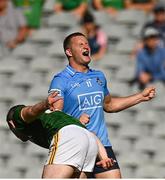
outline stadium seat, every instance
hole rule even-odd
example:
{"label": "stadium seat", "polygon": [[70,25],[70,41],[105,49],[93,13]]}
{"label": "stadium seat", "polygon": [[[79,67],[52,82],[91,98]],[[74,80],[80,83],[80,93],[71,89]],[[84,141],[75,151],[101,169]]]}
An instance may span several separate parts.
{"label": "stadium seat", "polygon": [[45,57],[41,56],[41,57],[34,58],[36,59],[32,61],[30,65],[32,67],[29,69],[32,69],[32,71],[37,72],[49,72],[52,67],[53,63],[51,62],[54,61],[46,56]]}
{"label": "stadium seat", "polygon": [[62,41],[58,41],[54,42],[49,48],[48,51],[48,55],[51,57],[57,57],[58,58],[59,57],[66,58],[63,48]]}
{"label": "stadium seat", "polygon": [[103,26],[102,30],[103,28],[103,30],[106,34],[109,40],[118,40],[118,41],[122,39],[123,37],[127,37],[128,35],[128,29],[126,28],[127,27],[120,24],[111,24],[107,23]]}
{"label": "stadium seat", "polygon": [[125,54],[131,54],[132,51],[134,46],[135,46],[136,42],[136,40],[131,38],[124,38],[117,44],[116,48],[116,50],[118,53]]}
{"label": "stadium seat", "polygon": [[30,86],[34,84],[35,82],[35,80],[34,75],[32,71],[25,71],[24,69],[22,70],[21,70],[16,73],[12,76],[12,84],[16,86]]}
{"label": "stadium seat", "polygon": [[[21,176],[22,177],[24,178],[27,171],[32,168],[35,167],[35,165],[32,159],[26,155],[24,154],[25,155],[21,154],[16,154],[10,158],[9,168],[13,169],[13,171],[19,172]],[[33,164],[33,167],[32,166]]]}
{"label": "stadium seat", "polygon": [[31,99],[40,101],[41,100],[45,99],[47,97],[48,89],[49,85],[40,84],[36,84],[29,90],[28,95],[28,97]]}
{"label": "stadium seat", "polygon": [[117,69],[123,66],[124,66],[124,67],[128,65],[128,63],[129,59],[127,55],[121,55],[116,53],[116,54],[111,52],[110,53],[106,53],[105,56],[99,61],[95,63],[98,63],[98,69],[100,65],[101,66],[108,68],[112,68]]}
{"label": "stadium seat", "polygon": [[28,155],[37,156],[42,156],[46,157],[48,153],[48,149],[47,149],[40,147],[37,145],[33,143],[29,142],[27,147],[27,151]]}
{"label": "stadium seat", "polygon": [[74,26],[69,28],[68,30],[63,32],[63,39],[67,36],[69,35],[67,34],[71,34],[75,32],[82,32],[82,27],[79,25],[74,25]]}
{"label": "stadium seat", "polygon": [[0,168],[0,178],[5,179],[17,179],[22,178],[21,173],[19,173],[19,172],[14,170],[14,169],[7,167],[9,168],[7,168],[3,166]]}
{"label": "stadium seat", "polygon": [[0,101],[0,115],[1,119],[0,124],[0,129],[3,128],[5,128],[7,124],[6,123],[5,118],[6,120],[6,115],[8,108],[7,104],[3,101]]}
{"label": "stadium seat", "polygon": [[[11,146],[9,143],[5,143],[4,141],[3,146],[1,146],[0,151],[0,157],[3,158],[1,157],[6,158],[10,158],[11,154],[11,149],[12,151]],[[2,139],[1,143],[3,141]]]}
{"label": "stadium seat", "polygon": [[[157,122],[157,119],[154,120],[158,123],[155,124],[157,124],[154,129],[153,133],[155,137],[160,138],[164,138],[165,140],[165,123],[163,121]],[[162,116],[162,120],[164,120],[164,116]]]}
{"label": "stadium seat", "polygon": [[34,164],[35,162],[36,166],[40,166],[38,167],[44,166],[45,161],[46,162],[48,155],[49,150],[38,146],[37,145],[30,142],[29,142],[27,147],[26,150],[28,156],[32,158]]}
{"label": "stadium seat", "polygon": [[144,165],[140,166],[139,167],[137,170],[136,174],[136,178],[162,178],[159,172],[160,172],[159,167],[158,167],[153,164],[142,164]]}
{"label": "stadium seat", "polygon": [[0,73],[3,74],[12,74],[19,70],[21,68],[22,64],[20,61],[16,60],[11,56],[7,58],[2,58],[4,59],[0,61],[1,65],[0,66]]}
{"label": "stadium seat", "polygon": [[42,28],[40,29],[34,33],[32,35],[30,39],[33,43],[38,43],[49,44],[59,39],[60,39],[60,34],[58,30],[56,29],[44,28]]}
{"label": "stadium seat", "polygon": [[141,38],[141,34],[142,28],[144,23],[140,22],[136,24],[130,31],[131,36],[135,38],[140,39]]}
{"label": "stadium seat", "polygon": [[48,23],[49,27],[58,27],[63,29],[64,28],[69,28],[74,26],[78,24],[78,20],[72,13],[66,12],[61,12],[63,13],[55,14],[51,15],[48,20]]}
{"label": "stadium seat", "polygon": [[123,82],[113,81],[112,80],[110,85],[108,85],[108,86],[111,91],[111,94],[114,96],[126,96],[130,94],[129,92],[129,88],[127,84]]}
{"label": "stadium seat", "polygon": [[18,58],[29,59],[30,59],[34,58],[37,53],[37,51],[34,45],[30,43],[26,42],[26,43],[20,45],[16,48],[14,49],[12,55]]}
{"label": "stadium seat", "polygon": [[0,101],[7,102],[11,102],[15,101],[15,100],[20,98],[20,94],[18,94],[17,88],[10,85],[7,86],[2,88],[1,86],[0,91]]}
{"label": "stadium seat", "polygon": [[101,26],[105,26],[103,25],[109,24],[110,26],[111,21],[113,25],[112,19],[113,18],[104,11],[93,11],[93,14],[95,18],[96,24],[100,25]]}
{"label": "stadium seat", "polygon": [[129,168],[124,166],[120,163],[119,163],[122,175],[122,178],[126,179],[131,178],[131,180],[134,176],[135,178],[134,171],[131,169],[133,168]]}
{"label": "stadium seat", "polygon": [[105,113],[105,117],[107,125],[112,126],[122,127],[124,124],[128,124],[130,123],[132,119],[131,118],[131,114],[129,112],[125,111],[121,112],[115,113]]}
{"label": "stadium seat", "polygon": [[135,145],[135,149],[141,152],[146,153],[150,153],[148,154],[152,153],[155,153],[157,149],[156,145],[157,143],[157,139],[155,138],[153,138],[145,136],[142,138],[137,140]]}
{"label": "stadium seat", "polygon": [[162,97],[162,94],[159,94],[157,93],[156,99],[153,99],[152,104],[153,108],[154,108],[158,110],[164,110],[165,108],[165,99],[164,94]]}
{"label": "stadium seat", "polygon": [[146,17],[144,12],[143,11],[133,10],[123,10],[121,11],[120,11],[116,19],[117,22],[123,24],[131,25],[135,25],[140,22],[145,22]]}
{"label": "stadium seat", "polygon": [[50,1],[45,1],[45,3],[43,7],[43,13],[53,13],[54,11],[54,7],[55,1],[53,0],[48,0]]}
{"label": "stadium seat", "polygon": [[119,160],[120,164],[126,168],[127,166],[127,168],[130,167],[134,168],[138,168],[140,165],[145,163],[145,159],[143,158],[143,154],[132,150],[132,151],[128,153],[128,152],[121,153],[120,156]]}
{"label": "stadium seat", "polygon": [[165,159],[164,152],[162,150],[158,150],[155,156],[155,160],[156,164],[163,167],[164,165],[165,167]]}
{"label": "stadium seat", "polygon": [[132,145],[129,140],[125,139],[120,138],[122,137],[116,138],[115,137],[110,139],[112,144],[113,150],[114,150],[117,155],[118,153],[119,159],[121,155],[123,153],[127,153],[131,151],[132,151]]}
{"label": "stadium seat", "polygon": [[124,124],[121,128],[119,132],[121,137],[124,138],[135,141],[135,140],[140,139],[141,135],[141,133],[140,126],[135,122],[133,118],[132,117],[132,122],[130,123]]}
{"label": "stadium seat", "polygon": [[35,179],[40,179],[42,175],[43,167],[44,166],[38,167],[37,166],[34,168],[29,168],[26,173],[25,175],[26,176],[24,177],[30,179],[28,178],[32,179],[30,178]]}
{"label": "stadium seat", "polygon": [[143,125],[145,124],[149,125],[153,125],[153,126],[157,124],[159,124],[159,123],[163,118],[164,114],[163,116],[164,113],[159,111],[154,110],[154,109],[152,110],[148,109],[148,110],[146,109],[145,111],[141,109],[137,114],[136,118],[135,118],[137,122],[138,122]]}
{"label": "stadium seat", "polygon": [[125,66],[123,67],[121,67],[116,75],[116,78],[120,81],[124,81],[128,82],[132,80],[133,80],[133,79],[135,75],[135,65],[134,67],[130,66],[132,67]]}

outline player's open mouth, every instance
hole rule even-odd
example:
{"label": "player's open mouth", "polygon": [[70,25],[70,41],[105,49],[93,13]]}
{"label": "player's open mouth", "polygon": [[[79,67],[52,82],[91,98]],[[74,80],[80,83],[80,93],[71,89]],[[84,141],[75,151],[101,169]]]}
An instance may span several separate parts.
{"label": "player's open mouth", "polygon": [[89,56],[89,51],[88,50],[84,50],[82,54],[82,55],[87,56]]}

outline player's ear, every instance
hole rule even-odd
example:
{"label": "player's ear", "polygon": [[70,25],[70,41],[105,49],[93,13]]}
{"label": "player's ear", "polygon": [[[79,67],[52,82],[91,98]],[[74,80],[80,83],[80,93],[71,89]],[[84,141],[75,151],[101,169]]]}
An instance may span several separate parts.
{"label": "player's ear", "polygon": [[69,57],[73,56],[72,55],[72,53],[70,49],[66,49],[66,55]]}

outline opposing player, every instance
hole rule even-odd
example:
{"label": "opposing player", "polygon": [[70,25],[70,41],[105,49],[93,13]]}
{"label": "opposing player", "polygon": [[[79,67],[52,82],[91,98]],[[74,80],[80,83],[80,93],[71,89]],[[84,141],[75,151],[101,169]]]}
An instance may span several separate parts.
{"label": "opposing player", "polygon": [[98,151],[99,147],[99,154],[101,161],[98,163],[106,168],[112,165],[113,161],[107,157],[106,151],[95,135],[86,130],[82,124],[76,119],[62,112],[58,111],[45,111],[52,108],[52,104],[58,104],[54,97],[58,94],[55,92],[49,96],[46,100],[35,105],[31,106],[18,105],[11,108],[7,115],[7,121],[10,128],[17,137],[23,141],[29,140],[43,147],[48,148],[50,147],[49,155],[43,170],[43,178],[68,178],[73,177],[76,171],[79,175],[79,176],[85,178],[93,169]]}
{"label": "opposing player", "polygon": [[[90,131],[95,133],[99,138],[105,147],[107,151],[108,156],[116,160],[110,141],[108,137],[108,133],[104,118],[104,111],[109,112],[117,112],[125,109],[142,102],[147,101],[153,98],[155,94],[155,87],[149,87],[145,89],[145,90],[137,94],[131,96],[125,97],[111,97],[107,87],[107,83],[104,74],[100,71],[90,69],[88,65],[91,61],[90,54],[90,48],[87,40],[85,36],[79,32],[68,35],[65,39],[63,44],[65,53],[69,61],[69,65],[61,72],[59,74],[55,75],[50,85],[49,92],[58,91],[61,98],[62,96],[60,108],[63,112],[67,113],[76,118],[80,118],[81,115],[85,113],[87,118],[81,121],[82,123],[86,124],[86,128]],[[118,163],[116,162],[111,168],[105,169],[96,165],[94,169],[94,174],[96,178],[121,178],[121,175]]]}

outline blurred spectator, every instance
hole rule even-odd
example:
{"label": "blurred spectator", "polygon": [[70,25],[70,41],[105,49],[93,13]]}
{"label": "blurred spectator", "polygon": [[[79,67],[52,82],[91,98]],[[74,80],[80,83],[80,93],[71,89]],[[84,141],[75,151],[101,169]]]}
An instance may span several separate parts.
{"label": "blurred spectator", "polygon": [[[141,37],[145,36],[144,35],[145,30],[150,27],[155,29],[159,32],[160,36],[160,42],[159,40],[160,45],[165,47],[165,7],[161,4],[157,4],[153,9],[153,20],[149,21],[151,22],[146,22],[142,28],[141,33]],[[132,54],[132,58],[134,58],[134,57],[137,53],[143,46],[143,41],[140,40],[136,45],[133,50]]]}
{"label": "blurred spectator", "polygon": [[142,10],[146,12],[151,12],[155,5],[156,1],[157,0],[124,0],[125,2],[125,8],[128,9],[133,9]]}
{"label": "blurred spectator", "polygon": [[91,55],[93,60],[99,60],[103,57],[106,52],[107,46],[107,39],[106,34],[102,31],[100,27],[99,28],[95,22],[94,18],[92,14],[88,12],[86,12],[82,20],[82,30],[83,32],[86,36],[88,40],[91,50]]}
{"label": "blurred spectator", "polygon": [[150,28],[148,28],[144,33],[143,41],[144,45],[144,47],[138,52],[137,57],[137,76],[136,76],[140,86],[142,88],[152,81],[165,81],[165,49],[159,46],[159,33],[156,29]]}
{"label": "blurred spectator", "polygon": [[35,29],[40,27],[41,22],[42,10],[45,0],[12,0],[15,6],[21,9],[23,12],[26,18],[27,24],[30,29]]}
{"label": "blurred spectator", "polygon": [[116,14],[118,10],[124,9],[124,0],[93,0],[93,7],[97,10],[105,10],[109,13],[113,15],[114,15]]}
{"label": "blurred spectator", "polygon": [[26,21],[24,18],[24,17],[21,12],[13,7],[11,2],[8,0],[0,0],[0,41],[1,45],[10,48],[8,49],[12,49],[14,48],[20,43],[24,41],[27,35]]}
{"label": "blurred spectator", "polygon": [[147,22],[144,26],[142,30],[142,37],[145,31],[148,27],[152,27],[159,31],[160,34],[162,39],[162,44],[165,45],[165,7],[160,4],[158,4],[158,6],[157,4],[153,10],[153,13],[154,17],[152,21],[151,22]]}
{"label": "blurred spectator", "polygon": [[58,13],[64,11],[69,11],[74,13],[77,17],[81,19],[86,11],[88,6],[87,1],[88,0],[56,0],[54,10],[55,8],[55,12]]}

